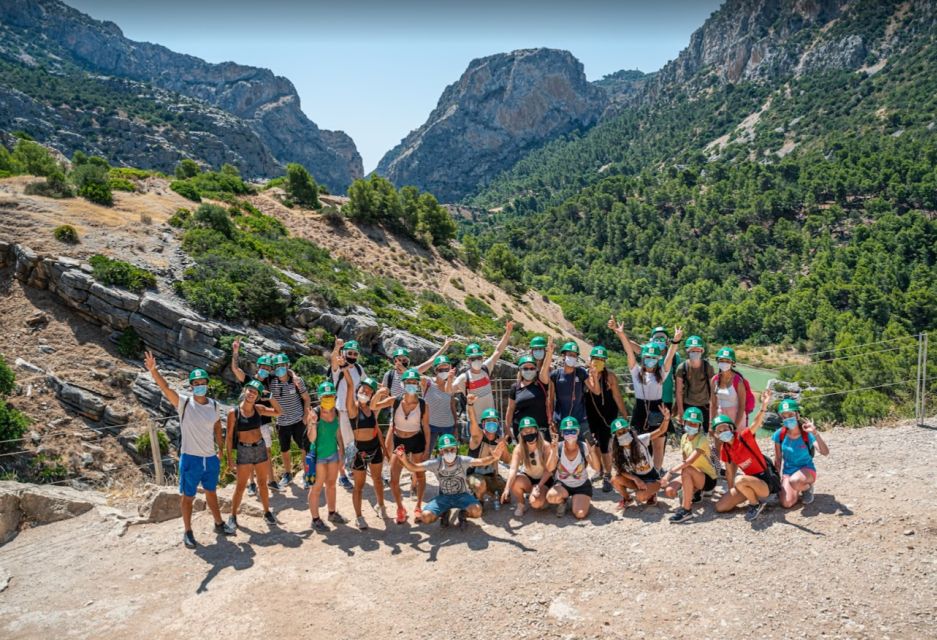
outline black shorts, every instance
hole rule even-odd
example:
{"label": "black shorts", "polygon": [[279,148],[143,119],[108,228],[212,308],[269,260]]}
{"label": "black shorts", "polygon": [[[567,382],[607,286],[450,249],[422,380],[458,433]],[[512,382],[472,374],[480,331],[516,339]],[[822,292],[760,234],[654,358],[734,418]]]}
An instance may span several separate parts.
{"label": "black shorts", "polygon": [[590,423],[591,432],[594,436],[597,444],[602,454],[608,454],[610,450],[611,433],[610,428],[604,421],[600,420],[594,424]]}
{"label": "black shorts", "polygon": [[704,474],[705,478],[704,483],[702,490],[705,491],[713,491],[717,484],[717,479],[709,477],[709,476]]}
{"label": "black shorts", "polygon": [[632,412],[630,424],[639,434],[649,433],[655,431],[659,425],[650,424],[648,419],[650,414],[655,413],[659,413],[663,404],[661,400],[648,400],[636,399],[633,414]]}
{"label": "black shorts", "polygon": [[[532,486],[536,486],[540,482],[541,478],[534,479],[527,474],[523,472],[519,472],[517,476],[522,476],[528,479]],[[554,485],[555,481],[555,477],[551,475],[544,484],[544,487],[548,489]]]}
{"label": "black shorts", "polygon": [[290,424],[278,424],[277,427],[278,438],[281,452],[285,453],[290,450],[291,440],[297,444],[301,451],[307,452],[309,448],[309,442],[306,433],[306,427],[303,421]]}
{"label": "black shorts", "polygon": [[383,453],[378,437],[368,441],[355,441],[356,451],[353,462],[351,467],[353,471],[366,471],[369,465],[379,464],[383,463]]}
{"label": "black shorts", "polygon": [[393,441],[394,449],[402,445],[406,453],[411,454],[421,454],[426,451],[426,439],[422,430],[411,436],[403,438],[398,436],[395,430],[393,437]]}
{"label": "black shorts", "polygon": [[567,492],[570,497],[578,495],[586,495],[591,498],[593,495],[593,490],[592,483],[588,481],[577,487],[569,487],[560,481],[561,482],[557,482],[557,486],[563,487]]}
{"label": "black shorts", "polygon": [[649,472],[644,474],[635,474],[640,480],[646,484],[654,483],[655,482],[659,482],[661,478],[657,471],[658,470],[653,469]]}
{"label": "black shorts", "polygon": [[251,465],[263,463],[267,461],[267,450],[264,442],[261,438],[258,442],[249,444],[238,443],[237,448],[237,463],[240,465]]}

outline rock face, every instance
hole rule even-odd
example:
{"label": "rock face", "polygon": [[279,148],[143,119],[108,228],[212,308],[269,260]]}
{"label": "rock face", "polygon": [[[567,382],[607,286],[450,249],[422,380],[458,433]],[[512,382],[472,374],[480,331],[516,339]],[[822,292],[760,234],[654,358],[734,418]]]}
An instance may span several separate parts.
{"label": "rock face", "polygon": [[[233,63],[211,64],[195,57],[176,53],[160,45],[130,41],[114,23],[97,21],[56,0],[11,0],[0,3],[3,57],[34,68],[39,64],[65,67],[71,65],[95,75],[88,80],[98,81],[97,75],[104,74],[142,85],[119,90],[152,94],[158,100],[168,101],[183,119],[192,118],[192,127],[175,127],[186,132],[161,140],[162,128],[148,127],[105,109],[106,126],[123,145],[109,145],[101,150],[113,161],[170,171],[180,156],[189,155],[217,167],[219,160],[237,164],[246,177],[269,177],[278,173],[286,162],[298,162],[306,166],[318,180],[334,191],[344,191],[352,180],[363,175],[362,161],[351,138],[342,132],[321,130],[301,112],[299,96],[291,82],[267,70]],[[23,117],[32,122],[44,116],[61,122],[69,110],[81,118],[81,111],[51,106],[17,91],[4,90],[0,95],[0,127],[9,128],[8,120]],[[55,141],[68,154],[78,142],[61,133]]]}
{"label": "rock face", "polygon": [[411,184],[431,192],[444,202],[454,202],[475,191],[498,173],[509,168],[528,152],[553,139],[575,130],[589,128],[597,121],[609,99],[605,91],[587,81],[581,63],[568,52],[549,49],[517,50],[474,60],[459,80],[446,88],[427,121],[382,158],[376,171],[399,186]]}

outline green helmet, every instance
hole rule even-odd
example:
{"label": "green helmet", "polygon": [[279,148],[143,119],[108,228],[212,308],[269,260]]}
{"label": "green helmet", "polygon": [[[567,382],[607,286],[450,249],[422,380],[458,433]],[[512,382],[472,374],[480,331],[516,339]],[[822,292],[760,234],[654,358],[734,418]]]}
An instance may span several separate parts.
{"label": "green helmet", "polygon": [[270,355],[265,354],[259,357],[256,362],[257,366],[272,366],[272,359]]}
{"label": "green helmet", "polygon": [[335,386],[332,382],[327,380],[319,384],[317,388],[317,395],[320,399],[325,396],[336,396],[336,390]]}
{"label": "green helmet", "polygon": [[683,419],[685,422],[702,423],[703,415],[700,409],[696,407],[688,407],[685,411],[683,415]]}
{"label": "green helmet", "polygon": [[530,355],[524,355],[519,358],[516,364],[520,367],[526,364],[536,364],[536,361],[534,357]]}
{"label": "green helmet", "polygon": [[701,337],[696,335],[694,335],[687,338],[684,344],[686,349],[695,348],[705,349],[705,344]]}
{"label": "green helmet", "polygon": [[714,429],[720,425],[725,424],[731,425],[734,430],[735,425],[731,418],[723,414],[720,414],[713,419],[711,426]]}
{"label": "green helmet", "polygon": [[419,381],[421,378],[419,371],[415,368],[410,368],[405,371],[402,376],[402,381],[405,382],[413,380]]}
{"label": "green helmet", "polygon": [[281,353],[274,355],[271,361],[274,366],[281,365],[289,365],[290,361],[289,357],[284,353]]}
{"label": "green helmet", "polygon": [[434,369],[442,364],[446,364],[451,365],[450,359],[445,355],[441,355],[436,357],[433,361],[433,367]]}
{"label": "green helmet", "polygon": [[470,343],[465,349],[465,357],[469,358],[478,357],[483,357],[484,353],[482,349],[479,344],[475,343]]}
{"label": "green helmet", "polygon": [[669,337],[667,330],[664,326],[658,326],[654,328],[653,328],[650,334],[652,338],[655,334],[662,333],[666,336]]}
{"label": "green helmet", "polygon": [[569,416],[562,419],[559,428],[560,431],[572,430],[579,431],[580,427],[579,421],[573,416]]}
{"label": "green helmet", "polygon": [[785,398],[779,403],[778,413],[799,412],[799,406],[796,400],[792,398]]}
{"label": "green helmet", "polygon": [[204,369],[198,368],[191,371],[188,377],[188,381],[191,383],[196,380],[201,379],[209,380],[209,375]]}
{"label": "green helmet", "polygon": [[439,436],[437,442],[437,446],[440,450],[444,449],[453,448],[457,448],[458,444],[456,438],[451,434],[446,433]]}
{"label": "green helmet", "polygon": [[624,419],[619,417],[617,418],[611,423],[610,428],[611,433],[614,434],[620,431],[624,430],[628,430],[630,427],[629,423]]}
{"label": "green helmet", "polygon": [[489,408],[482,412],[480,419],[481,421],[492,420],[499,420],[499,416],[497,410],[493,408]]}
{"label": "green helmet", "polygon": [[607,349],[604,346],[598,345],[591,349],[590,353],[590,357],[592,358],[607,359],[608,357]]}
{"label": "green helmet", "polygon": [[653,343],[649,343],[642,346],[641,351],[641,357],[651,357],[660,358],[662,354],[659,346]]}
{"label": "green helmet", "polygon": [[545,337],[541,336],[534,336],[530,341],[529,346],[531,349],[540,348],[547,348],[547,341]]}
{"label": "green helmet", "polygon": [[245,389],[250,388],[254,389],[259,395],[263,394],[265,392],[265,388],[261,382],[257,380],[251,380],[245,385]]}
{"label": "green helmet", "polygon": [[727,359],[733,362],[736,362],[736,358],[734,350],[730,347],[722,347],[717,351],[716,356],[717,360],[723,359]]}
{"label": "green helmet", "polygon": [[526,416],[520,420],[518,430],[522,430],[526,428],[531,428],[540,429],[535,419],[531,416]]}
{"label": "green helmet", "polygon": [[372,389],[372,391],[376,391],[378,387],[378,384],[376,380],[370,377],[365,377],[361,379],[360,384],[368,387]]}
{"label": "green helmet", "polygon": [[578,344],[574,341],[565,342],[560,350],[560,353],[569,352],[574,353],[578,355],[580,352]]}
{"label": "green helmet", "polygon": [[343,344],[341,350],[343,353],[349,351],[355,351],[360,352],[359,343],[355,340],[349,340]]}
{"label": "green helmet", "polygon": [[394,350],[392,354],[392,358],[403,357],[410,358],[410,353],[408,349],[402,347],[398,347],[398,348]]}

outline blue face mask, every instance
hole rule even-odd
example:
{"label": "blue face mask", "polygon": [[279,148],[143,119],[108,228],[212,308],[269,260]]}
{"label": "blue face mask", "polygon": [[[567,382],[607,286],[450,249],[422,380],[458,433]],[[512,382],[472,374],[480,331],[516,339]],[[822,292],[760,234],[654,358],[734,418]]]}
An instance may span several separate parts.
{"label": "blue face mask", "polygon": [[798,425],[798,421],[796,417],[791,417],[782,419],[782,424],[785,428],[790,429],[796,428]]}
{"label": "blue face mask", "polygon": [[277,367],[274,372],[277,377],[283,377],[287,375],[288,369],[285,367]]}
{"label": "blue face mask", "polygon": [[733,438],[733,432],[729,431],[725,431],[718,434],[717,436],[719,440],[725,443],[731,442]]}
{"label": "blue face mask", "polygon": [[193,394],[196,396],[202,397],[207,395],[208,387],[207,385],[197,385],[193,387]]}
{"label": "blue face mask", "polygon": [[644,366],[648,369],[652,369],[657,366],[658,360],[657,358],[644,358]]}
{"label": "blue face mask", "polygon": [[699,426],[688,423],[684,424],[684,430],[687,435],[691,436],[695,436],[699,431]]}
{"label": "blue face mask", "polygon": [[409,394],[414,395],[418,394],[420,390],[420,385],[416,384],[405,384],[404,389],[405,393]]}
{"label": "blue face mask", "polygon": [[535,359],[536,360],[543,360],[545,356],[545,350],[541,349],[535,349],[533,350],[532,351],[532,355]]}
{"label": "blue face mask", "polygon": [[652,339],[653,343],[662,347],[666,346],[667,338],[661,337],[656,337]]}
{"label": "blue face mask", "polygon": [[257,372],[256,377],[258,380],[262,380],[266,379],[269,375],[269,371],[265,369],[259,369]]}
{"label": "blue face mask", "polygon": [[498,422],[484,422],[483,428],[486,432],[491,433],[497,433],[498,429]]}

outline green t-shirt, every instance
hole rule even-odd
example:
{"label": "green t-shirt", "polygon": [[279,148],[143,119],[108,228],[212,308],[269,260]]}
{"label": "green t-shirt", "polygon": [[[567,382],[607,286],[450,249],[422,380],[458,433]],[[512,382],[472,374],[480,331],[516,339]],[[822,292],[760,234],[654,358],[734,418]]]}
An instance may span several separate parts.
{"label": "green t-shirt", "polygon": [[674,373],[682,360],[679,353],[675,353],[671,368],[667,376],[662,384],[662,402],[669,404],[674,402]]}
{"label": "green t-shirt", "polygon": [[316,456],[318,460],[322,460],[334,455],[338,452],[338,447],[337,434],[339,427],[339,416],[337,411],[333,420],[328,421],[320,417],[317,424],[316,449]]}

